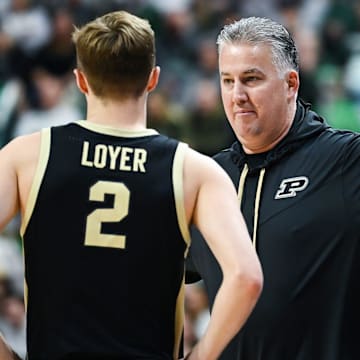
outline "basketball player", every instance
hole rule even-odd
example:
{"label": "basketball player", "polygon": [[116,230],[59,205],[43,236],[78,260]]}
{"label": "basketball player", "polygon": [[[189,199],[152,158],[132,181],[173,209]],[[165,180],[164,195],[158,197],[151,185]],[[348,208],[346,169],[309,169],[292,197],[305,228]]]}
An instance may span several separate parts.
{"label": "basketball player", "polygon": [[182,356],[181,341],[183,327],[184,261],[190,241],[189,226],[192,222],[201,230],[220,264],[224,278],[213,307],[211,320],[205,334],[187,358],[191,360],[215,360],[244,323],[256,303],[262,287],[262,272],[238,206],[236,194],[230,179],[215,161],[190,149],[186,145],[146,127],[146,105],[148,94],[156,87],[160,70],[155,64],[154,34],[148,22],[126,12],[120,11],[107,14],[75,30],[73,37],[77,52],[78,68],[74,71],[79,89],[85,95],[87,103],[87,119],[14,139],[0,151],[0,227],[4,226],[20,209],[22,217],[21,234],[24,242],[26,291],[28,360],[79,359],[177,359]]}

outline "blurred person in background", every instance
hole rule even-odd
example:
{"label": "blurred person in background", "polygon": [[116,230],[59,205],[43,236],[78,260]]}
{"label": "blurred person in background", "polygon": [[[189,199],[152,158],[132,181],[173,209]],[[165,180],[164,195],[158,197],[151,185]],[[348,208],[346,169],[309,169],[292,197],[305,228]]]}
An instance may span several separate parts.
{"label": "blurred person in background", "polygon": [[19,355],[14,352],[8,345],[5,341],[4,337],[3,336],[0,331],[0,358],[3,360],[24,360],[20,358]]}
{"label": "blurred person in background", "polygon": [[[4,339],[2,332],[10,329],[10,326],[4,318],[3,316],[4,312],[9,300],[15,295],[14,290],[12,285],[11,272],[7,272],[11,269],[4,270],[2,267],[0,270],[0,360],[24,360],[24,358],[21,359],[19,355],[14,352],[7,344]],[[26,348],[26,342],[24,337],[21,338],[17,335],[16,340],[12,337],[12,333],[6,332],[9,337],[7,340],[11,345],[15,349],[22,351]],[[18,324],[25,325],[25,313],[23,305],[21,312],[23,313],[17,312],[17,317],[19,320]],[[18,298],[21,303],[23,301],[20,295]],[[21,336],[25,335],[23,332]]]}
{"label": "blurred person in background", "polygon": [[202,281],[196,283],[187,285],[185,291],[186,310],[192,324],[194,336],[197,340],[201,338],[205,332],[207,326],[209,321],[210,315],[209,308],[208,299],[205,288]]}
{"label": "blurred person in background", "polygon": [[183,124],[185,115],[182,107],[175,103],[171,101],[165,92],[159,90],[153,93],[149,96],[148,107],[149,127],[155,128],[159,132],[171,137],[179,138],[180,139],[184,139],[184,124]]}
{"label": "blurred person in background", "polygon": [[311,103],[316,110],[323,92],[327,91],[321,86],[322,91],[320,91],[319,82],[319,72],[320,48],[318,34],[313,31],[301,28],[298,28],[293,34],[294,40],[301,56],[299,60],[299,73],[301,85],[299,89],[299,96],[305,101]]}
{"label": "blurred person in background", "polygon": [[20,294],[13,293],[8,296],[4,301],[1,307],[0,312],[0,331],[6,339],[6,340],[13,350],[24,360],[26,356],[26,322],[25,309],[23,297],[22,293]]}
{"label": "blurred person in background", "polygon": [[7,76],[14,76],[19,78],[26,83],[29,69],[31,69],[33,57],[36,51],[50,39],[52,30],[50,16],[46,7],[40,4],[36,4],[34,0],[10,0],[9,7],[4,11],[0,20],[0,57],[5,68]]}
{"label": "blurred person in background", "polygon": [[15,240],[13,233],[19,229],[17,225],[12,231],[8,233],[4,231],[0,235],[0,274],[4,274],[9,281],[11,288],[13,288],[16,293],[23,293],[24,289],[24,285],[23,280],[24,269],[22,257],[21,252],[21,244],[17,237]]}
{"label": "blurred person in background", "polygon": [[324,14],[323,24],[320,30],[321,48],[322,53],[321,56],[324,63],[343,67],[351,54],[351,50],[348,45],[347,40],[348,33],[354,31],[354,26],[356,22],[355,12],[351,1],[349,2],[342,0],[332,0]]}
{"label": "blurred person in background", "polygon": [[[193,321],[192,320],[190,315],[185,306],[184,321],[184,329],[183,342],[184,352],[185,354],[189,354],[192,350],[198,341],[198,339],[195,334]],[[185,302],[186,304],[186,300],[185,298]]]}
{"label": "blurred person in background", "polygon": [[69,82],[68,78],[60,76],[51,72],[52,70],[42,67],[35,67],[31,73],[31,80],[33,84],[33,103],[24,103],[23,108],[19,108],[17,115],[13,118],[13,122],[8,124],[7,131],[7,138],[9,140],[17,136],[28,134],[46,127],[60,125],[75,121],[84,117],[84,114],[75,102],[66,101],[66,97],[68,89]]}
{"label": "blurred person in background", "polygon": [[218,88],[213,81],[206,79],[202,79],[193,85],[194,91],[192,107],[189,108],[184,133],[185,141],[189,143],[193,148],[204,154],[211,156],[225,148],[230,143],[234,140],[234,136],[230,127],[224,120],[223,109]]}
{"label": "blurred person in background", "polygon": [[[360,106],[354,100],[349,92],[344,79],[345,74],[339,67],[332,65],[326,65],[328,66],[323,66],[319,72],[319,78],[318,82],[321,86],[323,90],[319,98],[320,100],[317,107],[330,125],[336,128],[360,132]],[[354,71],[352,75],[356,78]]]}
{"label": "blurred person in background", "polygon": [[51,36],[47,42],[37,49],[33,60],[35,65],[39,67],[41,66],[48,69],[54,74],[68,78],[73,76],[72,71],[76,65],[76,57],[75,48],[71,38],[75,21],[73,13],[66,7],[57,6],[50,12],[51,16],[52,30]]}

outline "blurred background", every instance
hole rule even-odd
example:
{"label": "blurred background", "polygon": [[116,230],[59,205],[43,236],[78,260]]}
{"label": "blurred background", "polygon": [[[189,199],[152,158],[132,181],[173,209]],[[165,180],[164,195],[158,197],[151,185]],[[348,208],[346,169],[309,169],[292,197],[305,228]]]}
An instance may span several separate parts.
{"label": "blurred background", "polygon": [[[71,38],[74,24],[79,26],[92,19],[109,11],[123,9],[148,19],[155,30],[157,45],[157,64],[161,66],[161,75],[158,89],[150,95],[148,108],[149,126],[163,133],[186,142],[199,151],[210,156],[229,145],[235,139],[224,115],[219,92],[217,61],[216,37],[223,25],[241,17],[250,16],[263,16],[270,17],[284,24],[295,38],[300,54],[300,96],[335,127],[360,131],[360,1],[356,0],[110,0],[0,0],[0,147],[16,136],[36,131],[43,127],[62,124],[86,118],[84,98],[76,89],[72,72],[75,65],[75,53]],[[19,237],[19,221],[17,217],[0,235],[0,330],[19,354],[25,357],[25,323],[23,295],[23,262],[21,254],[21,241]],[[189,350],[203,332],[209,317],[208,305],[202,282],[200,282],[186,287],[185,348]]]}

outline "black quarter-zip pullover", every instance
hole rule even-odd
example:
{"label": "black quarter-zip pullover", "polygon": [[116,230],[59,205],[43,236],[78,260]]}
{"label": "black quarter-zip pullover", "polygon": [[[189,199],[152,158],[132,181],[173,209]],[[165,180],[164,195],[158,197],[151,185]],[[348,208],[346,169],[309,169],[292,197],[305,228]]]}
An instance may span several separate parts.
{"label": "black quarter-zip pullover", "polygon": [[[226,170],[238,190],[243,214],[261,262],[264,274],[264,286],[262,295],[244,327],[223,353],[221,360],[360,360],[360,348],[357,337],[360,320],[360,282],[358,278],[360,271],[360,134],[333,129],[318,115],[310,110],[310,106],[299,101],[294,121],[288,134],[278,145],[268,152],[257,156],[247,156],[238,142],[215,156],[216,161]],[[211,307],[222,278],[220,269],[207,245],[198,233],[194,230],[188,265],[188,280],[196,272],[204,279]]]}

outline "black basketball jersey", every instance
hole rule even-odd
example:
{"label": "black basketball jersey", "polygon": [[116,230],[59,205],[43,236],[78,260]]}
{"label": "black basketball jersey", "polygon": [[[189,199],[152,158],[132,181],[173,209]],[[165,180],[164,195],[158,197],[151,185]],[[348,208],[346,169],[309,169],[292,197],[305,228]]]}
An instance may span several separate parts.
{"label": "black basketball jersey", "polygon": [[27,288],[27,340],[29,360],[85,359],[176,359],[182,354],[181,343],[183,324],[184,258],[190,239],[186,221],[183,199],[183,162],[186,145],[149,129],[142,131],[123,131],[80,121],[67,125],[43,130],[39,162],[30,193],[21,229],[24,243],[25,261],[25,277]]}

